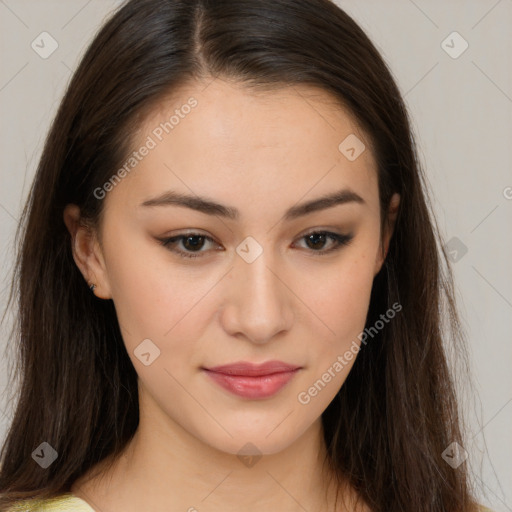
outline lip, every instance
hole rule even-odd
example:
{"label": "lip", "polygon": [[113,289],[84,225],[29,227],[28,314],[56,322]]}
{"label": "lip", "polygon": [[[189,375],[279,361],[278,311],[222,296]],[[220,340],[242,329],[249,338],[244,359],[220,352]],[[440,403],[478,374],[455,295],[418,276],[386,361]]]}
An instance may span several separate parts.
{"label": "lip", "polygon": [[274,395],[286,385],[301,368],[300,366],[292,365],[279,361],[270,361],[258,365],[250,362],[239,362],[208,368],[201,369],[215,382],[223,388],[238,396],[251,399],[258,399],[267,398]]}

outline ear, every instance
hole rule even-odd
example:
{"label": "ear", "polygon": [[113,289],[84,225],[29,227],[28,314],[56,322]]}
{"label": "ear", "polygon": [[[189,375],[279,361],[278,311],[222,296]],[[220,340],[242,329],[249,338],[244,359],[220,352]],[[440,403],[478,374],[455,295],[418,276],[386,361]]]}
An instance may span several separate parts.
{"label": "ear", "polygon": [[63,218],[72,239],[72,253],[75,262],[88,284],[95,284],[94,294],[99,297],[105,299],[111,298],[111,290],[107,275],[103,254],[98,240],[96,231],[81,221],[79,206],[72,204],[68,204],[65,208],[63,214]]}
{"label": "ear", "polygon": [[391,238],[394,231],[400,200],[400,195],[396,192],[391,198],[386,221],[385,223],[383,236],[380,245],[375,264],[374,277],[379,272],[386,258]]}

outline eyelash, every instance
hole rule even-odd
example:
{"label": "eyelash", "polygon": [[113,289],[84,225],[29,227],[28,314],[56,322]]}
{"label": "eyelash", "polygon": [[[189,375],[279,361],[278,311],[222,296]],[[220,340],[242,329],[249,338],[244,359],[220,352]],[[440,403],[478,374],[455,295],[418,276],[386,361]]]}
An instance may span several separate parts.
{"label": "eyelash", "polygon": [[[201,254],[208,251],[185,252],[187,251],[177,250],[171,246],[184,239],[200,237],[212,242],[215,242],[211,237],[197,233],[188,233],[185,234],[159,240],[161,244],[169,250],[177,254],[181,257],[190,259],[195,258],[202,257]],[[325,235],[336,242],[336,245],[326,250],[320,250],[316,251],[311,249],[311,251],[316,256],[320,256],[339,250],[344,246],[349,245],[353,238],[353,235],[340,234],[327,231],[313,231],[300,237],[301,240],[313,235]]]}

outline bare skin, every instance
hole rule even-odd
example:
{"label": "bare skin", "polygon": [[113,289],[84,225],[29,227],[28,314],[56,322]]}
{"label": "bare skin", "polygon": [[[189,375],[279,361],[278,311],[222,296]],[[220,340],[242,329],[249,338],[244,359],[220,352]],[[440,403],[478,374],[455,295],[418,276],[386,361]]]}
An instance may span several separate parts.
{"label": "bare skin", "polygon": [[[73,484],[72,491],[99,512],[180,511],[334,511],[334,485],[329,486],[322,462],[325,452],[321,416],[344,382],[356,358],[352,359],[306,404],[298,400],[351,345],[364,328],[373,281],[385,259],[400,199],[397,194],[391,200],[386,229],[381,235],[377,171],[369,140],[350,116],[323,91],[303,86],[256,93],[235,83],[217,79],[208,84],[192,83],[180,89],[145,120],[133,148],[140,148],[150,135],[157,143],[125,178],[105,195],[105,215],[98,234],[78,224],[79,209],[71,204],[65,209],[64,220],[75,241],[73,245],[74,260],[89,283],[96,283],[95,295],[114,302],[126,348],[139,377],[140,424],[137,433],[110,472],[100,465]],[[302,367],[290,382],[275,394],[262,400],[240,397],[218,386],[201,368],[243,360],[258,363],[276,359]],[[239,218],[232,219],[179,206],[140,206],[169,190],[202,197],[239,210]],[[287,220],[283,215],[290,207],[348,188],[363,199],[336,205]],[[153,131],[192,96],[198,103],[159,141]],[[353,162],[340,151],[339,144],[352,133],[367,147]],[[158,240],[192,233],[208,237],[197,251],[183,240],[166,247]],[[147,338],[161,353],[148,366],[136,356],[137,347]],[[308,236],[316,231],[353,235],[347,245],[338,245],[333,238],[308,243]],[[337,510],[355,510],[353,489],[343,486]],[[262,457],[249,467],[237,454],[248,442]],[[236,250],[239,246],[262,253],[249,264]],[[196,254],[197,258],[180,257],[179,252]],[[246,245],[249,235],[257,244]]]}

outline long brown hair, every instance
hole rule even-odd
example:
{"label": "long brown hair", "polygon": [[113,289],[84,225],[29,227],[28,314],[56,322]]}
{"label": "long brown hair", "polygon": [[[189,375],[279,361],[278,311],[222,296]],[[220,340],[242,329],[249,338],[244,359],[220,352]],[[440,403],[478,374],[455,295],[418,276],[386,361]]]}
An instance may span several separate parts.
{"label": "long brown hair", "polygon": [[[190,81],[220,76],[235,80],[249,87],[276,88],[299,84],[319,86],[346,107],[371,138],[377,163],[382,223],[394,191],[402,196],[397,220],[384,266],[375,278],[366,326],[371,326],[395,301],[403,308],[360,352],[342,388],[322,416],[329,465],[337,476],[347,479],[373,511],[456,512],[473,511],[474,503],[465,462],[455,469],[442,458],[443,451],[454,441],[464,446],[454,383],[446,352],[447,340],[464,359],[464,346],[454,298],[452,273],[428,198],[428,187],[417,157],[408,114],[395,81],[375,46],[351,18],[329,0],[132,0],[124,4],[98,32],[74,74],[51,127],[17,234],[18,256],[8,305],[16,296],[18,313],[13,335],[17,359],[13,369],[19,380],[16,410],[1,453],[0,506],[12,504],[16,499],[47,498],[69,491],[74,481],[101,460],[119,455],[139,426],[137,375],[124,346],[112,300],[98,300],[90,292],[72,257],[70,236],[63,221],[63,208],[71,202],[79,206],[83,220],[98,227],[103,205],[92,192],[110,179],[125,159],[141,119],[175,88]],[[30,455],[44,441],[58,452],[58,461],[43,470]]]}

